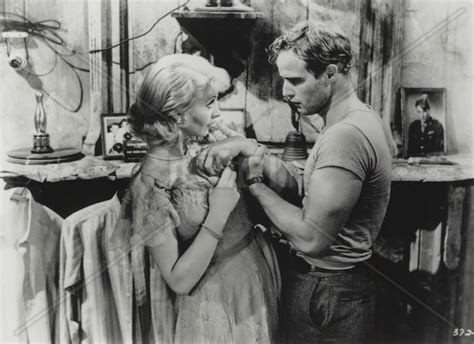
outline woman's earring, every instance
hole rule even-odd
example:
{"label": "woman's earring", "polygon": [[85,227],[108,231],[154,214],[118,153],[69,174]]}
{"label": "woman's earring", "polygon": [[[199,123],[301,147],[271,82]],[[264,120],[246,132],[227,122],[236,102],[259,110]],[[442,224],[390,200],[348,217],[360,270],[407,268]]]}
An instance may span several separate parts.
{"label": "woman's earring", "polygon": [[181,125],[182,123],[182,119],[183,118],[179,117],[176,122],[177,122],[178,125]]}

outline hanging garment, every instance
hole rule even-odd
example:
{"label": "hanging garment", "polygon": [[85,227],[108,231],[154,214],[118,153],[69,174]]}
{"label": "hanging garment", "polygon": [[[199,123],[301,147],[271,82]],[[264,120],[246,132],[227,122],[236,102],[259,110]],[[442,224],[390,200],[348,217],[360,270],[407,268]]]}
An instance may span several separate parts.
{"label": "hanging garment", "polygon": [[2,279],[0,297],[1,320],[0,335],[0,342],[5,343],[11,342],[24,343],[36,342],[49,343],[54,342],[55,332],[54,325],[58,302],[57,279],[57,268],[59,260],[59,241],[63,219],[53,211],[35,201],[29,191],[25,188],[14,188],[2,192],[2,221],[0,241],[0,275]]}
{"label": "hanging garment", "polygon": [[[131,335],[133,343],[173,343],[175,325],[174,294],[167,286],[157,266],[152,263],[141,236],[132,234],[133,228],[132,205],[128,192],[122,203],[120,216],[109,243],[109,254],[119,258],[126,255],[127,259],[120,258],[120,268],[115,271],[116,280],[122,282],[121,288],[126,291],[127,297],[133,289],[132,296],[125,306],[122,302],[123,309],[119,314],[120,323],[128,325],[122,333],[128,333],[123,341],[128,342]],[[117,295],[124,294],[120,290]],[[124,298],[118,295],[119,300]]]}
{"label": "hanging garment", "polygon": [[[122,342],[122,335],[117,314],[117,310],[123,307],[116,307],[112,285],[112,278],[110,272],[118,267],[112,264],[120,264],[120,262],[109,262],[107,251],[107,233],[115,226],[120,210],[120,204],[118,199],[115,195],[111,200],[92,205],[73,214],[65,219],[62,229],[60,252],[60,297],[58,325],[59,330],[58,343],[91,343],[106,342],[115,343]],[[128,302],[128,298],[121,301]]]}

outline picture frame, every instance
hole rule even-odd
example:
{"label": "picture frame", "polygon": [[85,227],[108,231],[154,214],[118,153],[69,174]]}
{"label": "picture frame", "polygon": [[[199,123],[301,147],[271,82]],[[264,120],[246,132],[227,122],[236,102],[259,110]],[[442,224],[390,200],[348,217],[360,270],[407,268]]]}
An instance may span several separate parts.
{"label": "picture frame", "polygon": [[132,138],[127,119],[127,114],[121,113],[113,113],[109,114],[101,114],[101,129],[102,147],[103,157],[105,160],[122,159],[124,158],[124,140],[128,140]]}
{"label": "picture frame", "polygon": [[402,134],[403,146],[403,153],[404,157],[434,156],[446,154],[447,150],[446,144],[447,122],[447,97],[445,88],[424,88],[404,87],[400,89]]}

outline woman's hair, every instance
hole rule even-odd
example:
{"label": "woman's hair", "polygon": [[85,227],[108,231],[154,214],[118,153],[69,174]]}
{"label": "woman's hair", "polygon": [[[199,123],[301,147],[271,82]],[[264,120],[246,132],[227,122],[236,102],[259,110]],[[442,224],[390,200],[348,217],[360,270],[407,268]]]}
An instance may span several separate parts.
{"label": "woman's hair", "polygon": [[427,94],[423,94],[423,95],[416,99],[415,103],[415,107],[421,106],[420,107],[425,111],[429,111],[430,109],[430,103],[429,98]]}
{"label": "woman's hair", "polygon": [[327,25],[307,21],[298,24],[287,32],[276,39],[267,50],[269,57],[269,62],[275,64],[279,54],[283,51],[291,51],[306,62],[306,67],[315,77],[319,77],[324,71],[328,65],[333,64],[337,65],[339,71],[345,75],[349,73],[352,59],[351,46],[349,39],[340,31]]}
{"label": "woman's hair", "polygon": [[174,54],[163,57],[153,65],[145,77],[137,94],[136,101],[130,108],[128,120],[130,124],[132,132],[143,139],[151,145],[160,143],[173,142],[178,136],[179,131],[177,124],[179,116],[189,110],[195,100],[201,96],[204,89],[212,84],[218,91],[230,86],[230,80],[225,70],[213,66],[205,59],[198,56],[182,54]]}

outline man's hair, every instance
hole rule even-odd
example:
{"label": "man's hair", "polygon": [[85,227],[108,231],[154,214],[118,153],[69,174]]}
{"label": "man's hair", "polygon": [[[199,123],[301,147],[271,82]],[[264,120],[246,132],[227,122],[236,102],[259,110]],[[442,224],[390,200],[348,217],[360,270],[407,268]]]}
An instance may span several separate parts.
{"label": "man's hair", "polygon": [[279,37],[272,43],[267,51],[269,55],[269,62],[275,64],[279,54],[284,51],[291,51],[305,61],[308,71],[312,73],[315,77],[319,77],[325,70],[328,65],[333,64],[338,65],[338,71],[346,75],[348,74],[351,67],[352,54],[350,41],[342,32],[335,28],[317,23],[307,21],[298,24],[284,34]]}
{"label": "man's hair", "polygon": [[415,103],[415,107],[420,106],[424,111],[430,110],[430,103],[429,98],[427,94],[423,94],[423,95],[416,99]]}

